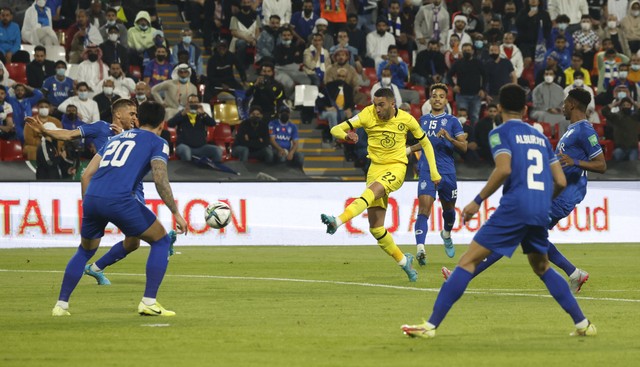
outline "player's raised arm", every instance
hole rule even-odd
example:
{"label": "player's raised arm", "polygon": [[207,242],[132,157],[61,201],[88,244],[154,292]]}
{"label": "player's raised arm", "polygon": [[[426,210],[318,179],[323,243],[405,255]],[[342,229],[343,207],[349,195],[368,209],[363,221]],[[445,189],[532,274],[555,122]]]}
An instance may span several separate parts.
{"label": "player's raised arm", "polygon": [[52,130],[44,128],[43,123],[39,119],[32,117],[25,117],[25,122],[31,126],[35,131],[44,135],[60,141],[70,141],[76,139],[81,138],[81,132],[77,129],[72,130],[60,129]]}
{"label": "player's raised arm", "polygon": [[[417,139],[425,154],[425,157],[429,166],[430,171],[431,179],[436,185],[441,181],[441,177],[438,171],[435,158],[435,154],[432,146],[425,132],[413,117],[409,125],[409,129],[415,138]],[[414,147],[411,147],[412,152]]]}
{"label": "player's raised arm", "polygon": [[357,134],[346,133],[351,130],[354,130],[361,126],[360,121],[359,115],[357,115],[333,127],[330,131],[335,138],[339,140],[345,140],[353,142],[357,142],[358,138]]}

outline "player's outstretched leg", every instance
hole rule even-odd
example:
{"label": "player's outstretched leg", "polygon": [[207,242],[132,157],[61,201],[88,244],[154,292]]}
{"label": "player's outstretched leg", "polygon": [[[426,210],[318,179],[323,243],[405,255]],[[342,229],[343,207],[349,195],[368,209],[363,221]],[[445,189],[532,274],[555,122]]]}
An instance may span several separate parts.
{"label": "player's outstretched leg", "polygon": [[452,241],[451,236],[451,231],[455,222],[455,217],[456,213],[454,209],[445,209],[442,214],[444,222],[444,230],[440,234],[443,240],[446,254],[449,258],[453,258],[455,255],[455,248]]}
{"label": "player's outstretched leg", "polygon": [[102,257],[92,264],[86,265],[84,273],[89,276],[94,277],[99,285],[110,285],[111,283],[104,274],[103,270],[107,267],[126,257],[128,252],[124,246],[124,241],[120,241],[113,245],[108,252],[103,255]]}
{"label": "player's outstretched leg", "polygon": [[550,268],[539,278],[544,282],[550,293],[557,302],[572,318],[577,330],[570,334],[572,336],[594,336],[598,333],[595,325],[591,324],[587,318],[585,317],[574,296],[572,295],[568,285],[560,274],[552,268]]}
{"label": "player's outstretched leg", "polygon": [[414,257],[410,253],[404,254],[395,243],[390,233],[383,227],[370,228],[370,232],[378,242],[378,244],[386,253],[392,257],[408,276],[410,282],[415,282],[417,279],[417,271],[413,269],[412,264]]}
{"label": "player's outstretched leg", "polygon": [[570,278],[569,283],[572,294],[577,294],[581,289],[582,285],[589,279],[589,275],[587,272],[577,268],[559,251],[555,245],[548,241],[548,253],[549,261],[563,270]]}
{"label": "player's outstretched leg", "polygon": [[[477,265],[475,270],[472,277],[475,277],[481,273],[503,257],[502,255],[493,252]],[[440,270],[445,280],[449,278],[451,272],[448,268],[444,267]]]}
{"label": "player's outstretched leg", "polygon": [[75,253],[69,261],[65,270],[58,301],[52,311],[52,316],[67,316],[71,314],[68,311],[68,302],[71,294],[77,285],[83,274],[84,266],[91,259],[98,249],[86,250],[80,245]]}
{"label": "player's outstretched leg", "polygon": [[327,225],[327,233],[334,234],[339,226],[360,214],[375,200],[375,195],[371,189],[367,188],[360,197],[351,202],[345,209],[343,213],[336,217],[325,214],[321,214],[321,219],[324,224]]}
{"label": "player's outstretched leg", "polygon": [[416,220],[414,227],[417,249],[416,258],[420,266],[425,266],[427,262],[425,247],[426,238],[428,231],[428,215],[418,214]]}
{"label": "player's outstretched leg", "polygon": [[157,293],[166,271],[168,264],[168,254],[171,240],[168,234],[160,239],[160,240],[150,243],[151,248],[148,259],[146,269],[146,284],[144,296],[138,307],[138,314],[148,316],[174,316],[175,312],[164,309],[156,300]]}
{"label": "player's outstretched leg", "polygon": [[443,283],[434,305],[432,314],[427,322],[416,325],[404,325],[401,327],[404,334],[413,337],[431,338],[435,337],[436,329],[443,320],[455,302],[463,295],[466,288],[473,277],[472,273],[460,267],[456,267],[449,278],[447,282]]}

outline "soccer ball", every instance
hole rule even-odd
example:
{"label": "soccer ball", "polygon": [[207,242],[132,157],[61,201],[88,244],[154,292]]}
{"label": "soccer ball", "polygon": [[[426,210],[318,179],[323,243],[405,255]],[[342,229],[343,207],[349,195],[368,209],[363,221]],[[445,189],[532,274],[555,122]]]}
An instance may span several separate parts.
{"label": "soccer ball", "polygon": [[211,228],[218,229],[222,228],[228,225],[231,219],[231,210],[228,204],[218,201],[213,203],[212,203],[206,208],[205,213],[205,221]]}

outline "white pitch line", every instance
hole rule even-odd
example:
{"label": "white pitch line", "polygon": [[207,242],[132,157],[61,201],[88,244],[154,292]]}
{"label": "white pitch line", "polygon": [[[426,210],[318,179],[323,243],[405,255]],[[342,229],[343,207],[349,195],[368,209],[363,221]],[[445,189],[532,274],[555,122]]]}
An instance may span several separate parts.
{"label": "white pitch line", "polygon": [[[424,288],[390,285],[371,283],[322,280],[287,278],[265,277],[215,276],[217,275],[191,275],[169,274],[165,277],[187,278],[196,279],[220,279],[241,280],[264,281],[290,282],[324,284],[344,285],[381,288],[401,290],[405,290],[436,293],[441,289],[437,288]],[[499,296],[551,298],[549,294],[537,294],[509,292],[513,290],[505,289],[468,289],[464,292],[468,294]],[[605,297],[604,298],[579,296],[575,299],[582,300],[607,301],[620,302],[640,303],[640,299],[625,299]],[[63,271],[47,270],[20,270],[0,269],[0,272],[29,273],[63,273]],[[144,277],[146,274],[126,273],[109,273],[109,276],[127,276]],[[544,291],[542,290],[515,290],[516,291]]]}

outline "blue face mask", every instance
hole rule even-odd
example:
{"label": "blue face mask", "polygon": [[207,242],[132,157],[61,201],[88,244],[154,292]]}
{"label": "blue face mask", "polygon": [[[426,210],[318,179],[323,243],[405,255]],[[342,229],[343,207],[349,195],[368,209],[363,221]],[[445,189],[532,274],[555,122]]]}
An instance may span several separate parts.
{"label": "blue face mask", "polygon": [[476,40],[475,42],[474,40],[474,46],[479,49],[484,47],[484,41],[480,40]]}
{"label": "blue face mask", "polygon": [[139,29],[143,31],[145,31],[150,27],[147,25],[139,25]]}
{"label": "blue face mask", "polygon": [[627,93],[623,91],[619,92],[617,94],[618,99],[623,99],[627,97]]}
{"label": "blue face mask", "polygon": [[180,77],[179,80],[182,84],[186,84],[189,80],[189,78],[188,77],[184,78]]}

